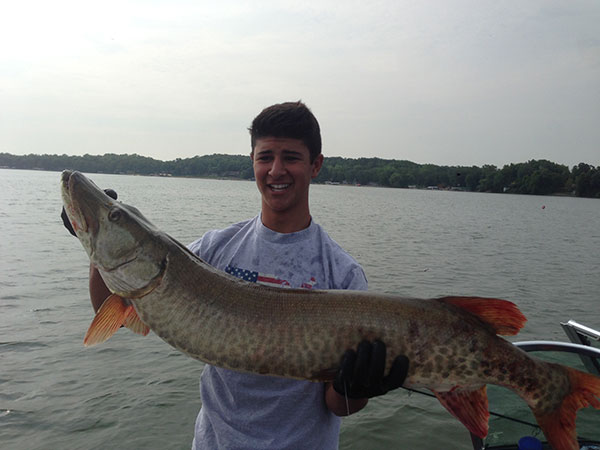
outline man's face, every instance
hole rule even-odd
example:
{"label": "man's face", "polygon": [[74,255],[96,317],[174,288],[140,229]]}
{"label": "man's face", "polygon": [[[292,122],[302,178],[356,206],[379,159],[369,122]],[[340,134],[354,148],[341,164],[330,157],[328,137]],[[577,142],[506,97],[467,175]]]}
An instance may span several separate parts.
{"label": "man's face", "polygon": [[308,193],[311,180],[317,176],[322,164],[323,158],[321,154],[311,164],[309,150],[300,139],[266,137],[257,140],[252,154],[253,168],[258,188],[261,193],[263,214],[275,214],[292,213],[302,215],[308,215]]}

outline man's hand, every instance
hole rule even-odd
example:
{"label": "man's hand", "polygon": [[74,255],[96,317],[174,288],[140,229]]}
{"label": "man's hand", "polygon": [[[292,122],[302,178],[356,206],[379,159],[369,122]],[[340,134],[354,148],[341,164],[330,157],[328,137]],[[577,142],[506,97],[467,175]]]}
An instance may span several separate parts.
{"label": "man's hand", "polygon": [[358,345],[357,351],[347,350],[342,357],[341,363],[335,379],[332,384],[336,392],[349,398],[370,398],[382,395],[392,390],[402,386],[407,375],[409,364],[408,357],[401,355],[396,357],[388,375],[384,376],[386,356],[386,347],[384,343],[378,340],[371,343],[365,340]]}
{"label": "man's hand", "polygon": [[[72,227],[65,210],[63,206],[61,216],[63,223],[63,224],[68,231],[74,236],[76,236],[76,234]],[[105,189],[104,192],[110,197],[115,200],[117,200],[117,192],[112,189]]]}

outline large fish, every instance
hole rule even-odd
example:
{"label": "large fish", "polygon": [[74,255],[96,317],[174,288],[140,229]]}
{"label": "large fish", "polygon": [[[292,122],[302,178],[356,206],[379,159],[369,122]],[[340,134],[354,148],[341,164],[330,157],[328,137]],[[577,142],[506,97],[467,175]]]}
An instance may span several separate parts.
{"label": "large fish", "polygon": [[150,329],[168,343],[189,356],[214,365],[234,370],[322,382],[332,380],[345,350],[355,348],[360,341],[379,339],[387,344],[388,364],[398,355],[405,354],[411,363],[404,387],[431,389],[444,406],[474,434],[483,438],[488,433],[488,414],[486,384],[500,385],[513,390],[527,402],[551,445],[558,450],[577,449],[575,418],[577,410],[590,405],[600,409],[600,378],[561,365],[544,362],[529,355],[498,336],[516,334],[527,320],[514,304],[504,300],[467,297],[449,297],[425,300],[364,292],[279,289],[243,281],[215,269],[194,255],[174,239],[157,229],[135,208],[113,200],[81,173],[66,171],[62,173],[62,196],[66,212],[78,237],[112,294],[99,310],[84,341],[87,346],[104,341],[123,324],[144,335]]}

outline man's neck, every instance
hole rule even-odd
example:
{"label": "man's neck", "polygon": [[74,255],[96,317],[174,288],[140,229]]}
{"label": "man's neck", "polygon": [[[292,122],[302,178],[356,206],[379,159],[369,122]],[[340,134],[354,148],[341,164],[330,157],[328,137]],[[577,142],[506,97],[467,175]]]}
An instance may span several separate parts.
{"label": "man's neck", "polygon": [[272,230],[279,233],[291,233],[303,230],[309,226],[311,222],[311,217],[308,210],[302,214],[284,213],[275,213],[262,211],[261,218],[263,225]]}

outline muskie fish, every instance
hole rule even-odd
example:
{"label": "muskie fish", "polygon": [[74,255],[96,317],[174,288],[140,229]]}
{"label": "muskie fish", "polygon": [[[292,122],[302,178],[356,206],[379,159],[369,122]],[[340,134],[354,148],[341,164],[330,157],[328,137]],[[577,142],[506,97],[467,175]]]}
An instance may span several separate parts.
{"label": "muskie fish", "polygon": [[365,292],[283,289],[246,282],[215,269],[197,257],[171,237],[155,228],[137,209],[112,199],[82,174],[65,170],[62,174],[62,198],[70,221],[78,237],[112,294],[99,310],[84,340],[86,346],[105,341],[123,324],[144,335],[150,329],[172,346],[190,356],[210,364],[239,371],[324,382],[332,380],[344,351],[355,348],[360,341],[379,339],[387,344],[388,368],[396,355],[405,354],[411,362],[404,387],[424,387],[433,391],[443,406],[477,436],[485,437],[488,429],[487,383],[512,389],[528,403],[550,444],[558,450],[577,449],[575,421],[577,409],[590,406],[600,409],[600,377],[534,358],[497,335],[515,335],[527,320],[514,304],[505,300],[468,297],[448,297],[425,300]]}

